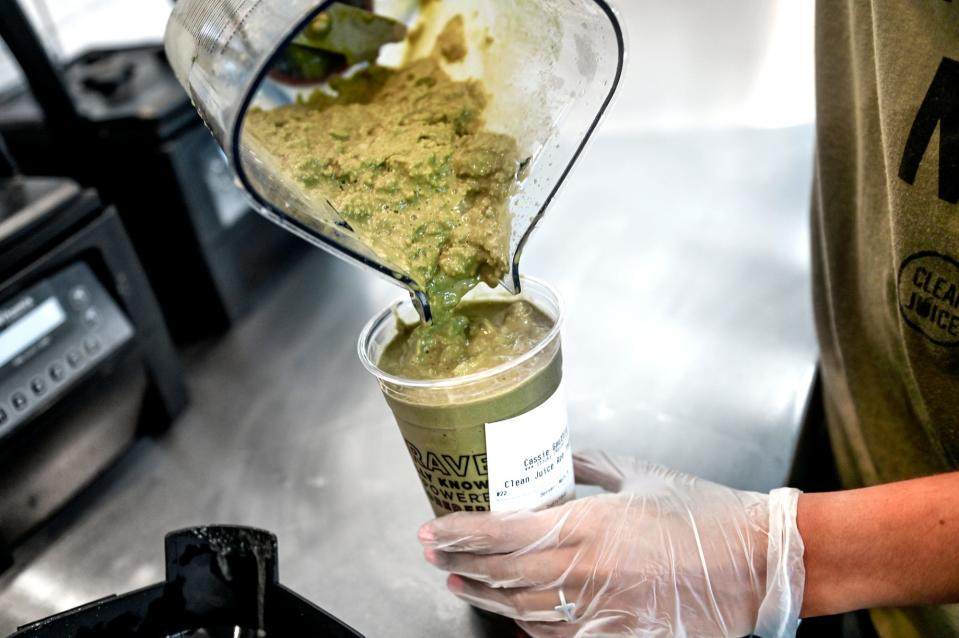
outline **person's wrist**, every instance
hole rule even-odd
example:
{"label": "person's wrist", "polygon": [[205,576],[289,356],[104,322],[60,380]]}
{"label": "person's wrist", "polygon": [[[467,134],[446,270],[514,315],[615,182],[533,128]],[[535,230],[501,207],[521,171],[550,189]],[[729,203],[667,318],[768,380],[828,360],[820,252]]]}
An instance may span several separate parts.
{"label": "person's wrist", "polygon": [[828,572],[833,567],[833,561],[824,561],[818,560],[820,553],[818,539],[826,523],[830,495],[825,493],[818,494],[804,494],[800,500],[798,510],[798,522],[802,534],[808,541],[806,554],[804,558],[807,575],[804,587],[803,606],[801,612],[802,617],[812,617],[833,613],[833,603],[837,598],[837,588],[841,587],[841,579]]}
{"label": "person's wrist", "polygon": [[867,607],[883,601],[869,597],[874,593],[876,579],[867,577],[860,564],[863,555],[859,543],[859,532],[871,526],[859,510],[853,492],[830,492],[803,495],[799,502],[798,523],[805,545],[804,565],[807,571],[801,616],[806,617],[830,615]]}

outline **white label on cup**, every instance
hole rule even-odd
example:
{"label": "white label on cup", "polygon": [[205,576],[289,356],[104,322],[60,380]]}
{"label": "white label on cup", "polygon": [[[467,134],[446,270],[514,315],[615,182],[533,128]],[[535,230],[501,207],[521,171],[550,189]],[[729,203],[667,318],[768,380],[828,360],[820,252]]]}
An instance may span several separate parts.
{"label": "white label on cup", "polygon": [[569,438],[567,407],[563,384],[560,383],[553,395],[542,404],[524,414],[501,421],[487,424],[485,429],[491,511],[514,511],[540,508],[572,495],[574,488],[572,457]]}

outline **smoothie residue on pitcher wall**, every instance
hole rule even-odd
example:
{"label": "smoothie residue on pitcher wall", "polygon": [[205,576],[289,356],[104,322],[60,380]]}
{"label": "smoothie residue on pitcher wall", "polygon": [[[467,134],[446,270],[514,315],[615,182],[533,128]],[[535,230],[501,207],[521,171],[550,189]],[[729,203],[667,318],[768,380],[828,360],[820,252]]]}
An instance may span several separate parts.
{"label": "smoothie residue on pitcher wall", "polygon": [[[415,379],[457,376],[489,368],[529,350],[549,330],[551,321],[530,303],[459,303],[465,294],[482,282],[494,287],[508,271],[510,225],[509,198],[520,169],[521,152],[514,138],[488,130],[483,115],[490,97],[479,80],[454,81],[441,64],[460,62],[467,54],[462,16],[455,16],[439,34],[432,55],[392,69],[374,64],[331,78],[325,88],[292,105],[250,112],[244,129],[300,186],[329,200],[347,225],[378,255],[406,270],[427,294],[434,317],[430,325],[403,326],[381,363],[385,371]],[[416,28],[408,37],[420,37]]]}

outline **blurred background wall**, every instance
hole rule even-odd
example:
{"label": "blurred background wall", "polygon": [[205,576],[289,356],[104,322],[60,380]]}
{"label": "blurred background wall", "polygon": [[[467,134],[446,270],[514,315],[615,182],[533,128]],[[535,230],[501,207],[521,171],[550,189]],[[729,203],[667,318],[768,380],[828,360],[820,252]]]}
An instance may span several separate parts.
{"label": "blurred background wall", "polygon": [[[172,6],[171,0],[19,0],[26,11],[30,14],[38,28],[43,31],[49,48],[58,58],[66,60],[89,48],[108,45],[162,41],[165,24]],[[19,71],[11,61],[8,53],[4,48],[0,53],[0,90],[19,80]]]}

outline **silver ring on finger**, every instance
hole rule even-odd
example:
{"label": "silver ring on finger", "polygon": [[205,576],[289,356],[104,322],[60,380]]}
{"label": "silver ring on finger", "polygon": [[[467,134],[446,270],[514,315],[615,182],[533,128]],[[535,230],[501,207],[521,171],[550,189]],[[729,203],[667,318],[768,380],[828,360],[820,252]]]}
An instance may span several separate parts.
{"label": "silver ring on finger", "polygon": [[565,622],[574,622],[575,620],[576,604],[572,602],[567,602],[564,591],[561,587],[558,590],[560,604],[553,609],[561,614],[562,614]]}

